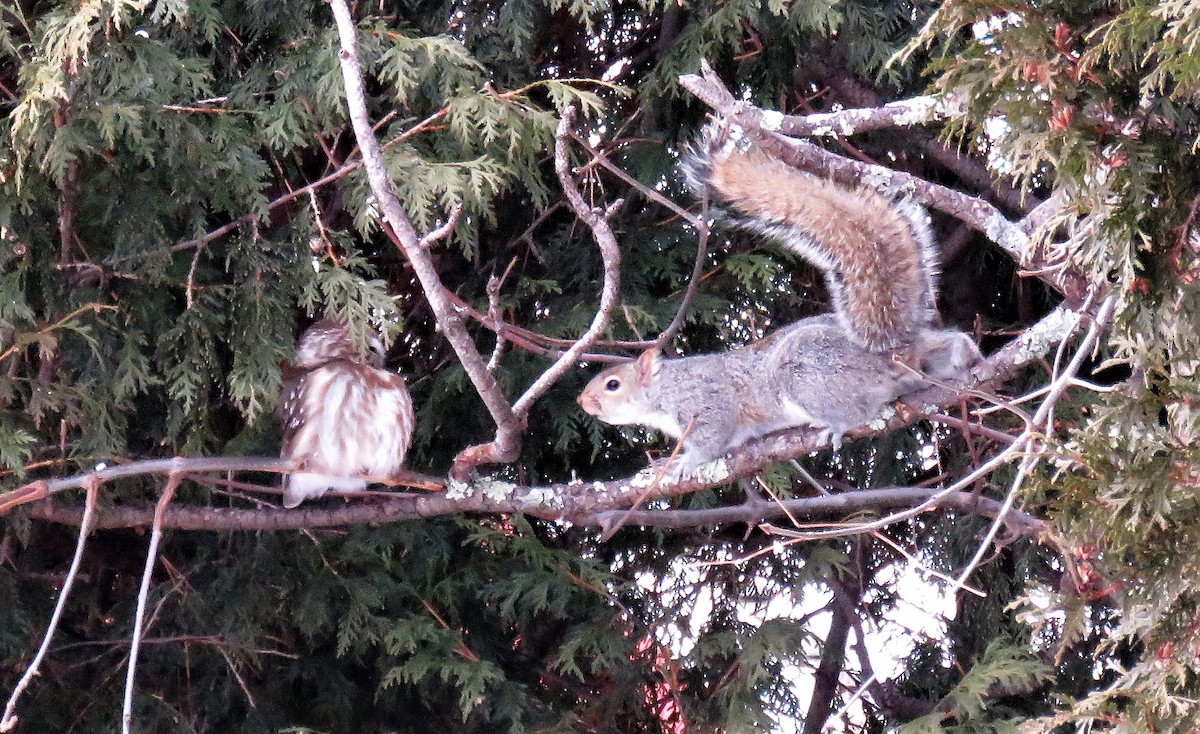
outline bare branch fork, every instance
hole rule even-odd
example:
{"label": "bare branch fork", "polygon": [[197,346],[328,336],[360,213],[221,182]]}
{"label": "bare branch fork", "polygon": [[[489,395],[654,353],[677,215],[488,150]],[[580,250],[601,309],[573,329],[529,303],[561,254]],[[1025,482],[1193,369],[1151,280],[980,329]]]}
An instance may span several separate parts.
{"label": "bare branch fork", "polygon": [[1007,514],[1011,512],[1024,481],[1042,461],[1045,452],[1036,450],[1039,437],[1052,435],[1054,423],[1055,408],[1068,387],[1072,385],[1085,358],[1090,355],[1113,317],[1117,304],[1116,296],[1108,295],[1099,306],[1097,314],[1067,365],[1059,370],[1064,353],[1065,343],[1060,346],[1056,360],[1055,374],[1045,398],[1029,424],[1014,445],[1029,449],[1019,464],[1010,488],[988,532],[980,542],[976,552],[971,560],[961,572],[955,585],[961,588],[974,570],[978,567],[997,536]]}
{"label": "bare branch fork", "polygon": [[601,250],[605,273],[600,307],[589,330],[550,367],[515,403],[510,405],[484,359],[477,350],[425,246],[449,234],[458,213],[457,208],[444,226],[422,237],[417,232],[394,191],[368,116],[361,65],[357,53],[356,28],[346,0],[329,0],[338,30],[340,46],[339,57],[345,88],[349,115],[371,188],[385,217],[385,228],[413,268],[438,323],[498,428],[490,443],[467,447],[459,453],[449,473],[454,480],[465,481],[479,465],[512,462],[518,454],[529,408],[584,352],[603,331],[616,300],[619,272],[619,250],[606,218],[586,207],[567,170],[565,144],[572,113],[565,113],[556,138],[556,168],[572,208],[593,232]]}
{"label": "bare branch fork", "polygon": [[498,428],[492,443],[467,448],[460,453],[451,472],[452,476],[464,478],[480,463],[512,461],[519,450],[522,425],[473,343],[461,316],[450,301],[432,258],[394,192],[367,110],[362,71],[357,51],[356,27],[346,0],[330,0],[329,4],[338,30],[340,46],[338,56],[343,78],[350,121],[359,146],[370,186],[384,216],[385,227],[413,269],[438,323]]}
{"label": "bare branch fork", "polygon": [[514,412],[524,421],[532,404],[572,367],[606,329],[619,295],[620,267],[620,253],[617,241],[608,219],[621,202],[615,202],[602,212],[588,206],[571,174],[567,145],[575,115],[574,108],[569,107],[563,111],[555,136],[555,169],[570,207],[592,232],[599,248],[603,264],[603,283],[599,307],[587,331],[550,366],[526,391],[514,404]]}

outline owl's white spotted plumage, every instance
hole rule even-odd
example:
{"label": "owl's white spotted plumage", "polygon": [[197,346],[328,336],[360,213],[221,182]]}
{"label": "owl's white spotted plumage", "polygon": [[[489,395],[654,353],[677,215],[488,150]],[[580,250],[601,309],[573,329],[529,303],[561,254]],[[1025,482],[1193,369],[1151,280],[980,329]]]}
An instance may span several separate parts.
{"label": "owl's white spotted plumage", "polygon": [[371,339],[371,351],[364,357],[351,341],[345,324],[328,318],[311,325],[299,338],[289,377],[283,387],[278,410],[285,426],[281,458],[297,460],[303,471],[284,476],[283,485],[284,507],[296,507],[304,500],[322,496],[328,489],[359,490],[366,488],[369,479],[380,480],[398,473],[410,444],[414,426],[413,406],[402,376],[383,369],[382,347],[377,339]]}

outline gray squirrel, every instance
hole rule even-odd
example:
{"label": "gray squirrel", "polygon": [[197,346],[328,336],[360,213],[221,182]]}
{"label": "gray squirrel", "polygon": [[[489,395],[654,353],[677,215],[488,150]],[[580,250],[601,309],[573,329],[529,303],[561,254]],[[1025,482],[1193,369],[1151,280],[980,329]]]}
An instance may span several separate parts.
{"label": "gray squirrel", "polygon": [[635,362],[606,369],[591,380],[577,400],[585,412],[611,425],[645,425],[684,442],[671,470],[674,476],[694,474],[697,468],[748,441],[785,428],[810,427],[838,447],[846,431],[875,419],[885,404],[930,385],[928,380],[962,382],[982,356],[970,336],[958,330],[935,328],[937,256],[925,212],[909,199],[895,200],[865,188],[850,189],[800,171],[754,147],[740,146],[711,125],[685,158],[685,170],[694,189],[707,192],[726,209],[736,225],[766,235],[781,249],[797,254],[824,270],[835,313],[800,320],[761,340],[728,352],[668,359],[655,350],[645,351]]}

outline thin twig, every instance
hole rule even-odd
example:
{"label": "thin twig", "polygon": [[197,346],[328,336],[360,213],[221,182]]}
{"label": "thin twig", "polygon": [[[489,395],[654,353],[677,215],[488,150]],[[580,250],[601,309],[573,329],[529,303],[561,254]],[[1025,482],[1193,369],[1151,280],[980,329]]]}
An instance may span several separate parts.
{"label": "thin twig", "polygon": [[775,527],[769,524],[759,526],[765,531],[791,538],[807,540],[821,540],[861,534],[912,518],[944,502],[948,502],[952,496],[1007,462],[1013,455],[1024,449],[1024,442],[1017,441],[1001,450],[997,455],[959,480],[933,493],[913,507],[884,516],[874,521],[849,524],[833,528],[814,531],[801,531]]}
{"label": "thin twig", "polygon": [[708,243],[711,231],[711,221],[709,211],[709,199],[706,191],[701,198],[701,213],[695,224],[698,233],[696,255],[692,271],[686,288],[672,320],[659,336],[654,341],[654,348],[661,348],[674,338],[683,323],[702,278],[707,252]]}
{"label": "thin twig", "polygon": [[[958,492],[957,486],[964,483],[961,479],[953,485],[939,490],[925,497],[915,506],[883,516],[874,521],[818,525],[822,529],[805,531],[777,527],[769,523],[763,523],[759,527],[766,532],[790,538],[811,541],[865,534],[911,518],[944,504],[950,504],[949,500]],[[1006,454],[1003,461],[992,461],[987,466],[987,472],[980,472],[981,476],[992,471],[1009,458]]]}
{"label": "thin twig", "polygon": [[254,698],[246,682],[240,672],[237,668],[227,650],[221,647],[216,647],[218,653],[222,656],[246,698],[249,707],[253,709],[257,708]]}
{"label": "thin twig", "polygon": [[503,274],[497,278],[494,272],[490,275],[485,291],[488,299],[488,307],[487,318],[490,323],[489,327],[496,333],[496,342],[487,364],[488,371],[494,374],[507,345],[507,340],[504,332],[500,297],[501,288],[517,263],[517,258],[513,257],[510,261]]}
{"label": "thin twig", "polygon": [[122,734],[131,734],[133,693],[137,659],[143,634],[143,624],[152,573],[157,557],[158,548],[163,532],[163,516],[175,492],[183,478],[182,474],[174,473],[169,476],[156,506],[153,524],[137,599],[137,604],[131,639],[125,686],[122,716]]}
{"label": "thin twig", "polygon": [[[1107,326],[1115,311],[1117,303],[1115,296],[1109,295],[1101,304],[1093,321],[1070,362],[1062,373],[1057,373],[1046,399],[1033,418],[1033,425],[1046,426],[1047,431],[1052,430],[1052,418],[1055,406],[1077,373],[1084,359],[1089,355]],[[961,587],[982,561],[998,534],[1004,518],[1014,504],[1025,479],[1041,461],[1042,453],[1028,453],[1020,463],[1009,490],[1000,510],[973,557],[959,575],[955,587]],[[1033,433],[1028,427],[1013,446],[1026,446],[1036,440]]]}
{"label": "thin twig", "polygon": [[652,480],[646,487],[632,505],[616,518],[615,522],[601,523],[604,528],[600,540],[605,541],[611,538],[619,529],[625,525],[638,509],[654,492],[667,475],[674,461],[681,451],[695,424],[694,415],[681,434],[669,456],[658,468]]}
{"label": "thin twig", "polygon": [[[482,313],[453,293],[447,292],[447,297],[458,311],[493,332],[525,350],[537,355],[552,358],[560,357],[565,350],[574,344],[574,340],[551,337],[507,322],[496,322],[487,314]],[[623,349],[645,349],[654,346],[654,342],[642,341],[597,340],[594,345]],[[579,358],[591,362],[629,362],[629,358],[596,353],[585,353]]]}
{"label": "thin twig", "polygon": [[[953,585],[959,586],[956,580],[929,567],[897,543],[882,533],[877,531],[872,533],[875,538],[901,555],[918,571]],[[962,583],[961,588],[981,598],[987,598],[987,594],[981,590]]]}
{"label": "thin twig", "polygon": [[[174,645],[201,644],[219,648],[223,647],[237,648],[239,643],[218,635],[186,634],[188,635],[172,635],[161,637],[143,637],[141,641],[143,646],[154,645]],[[81,648],[103,647],[116,649],[128,644],[126,640],[107,640],[84,640],[55,646],[50,652],[56,653]],[[301,658],[300,654],[287,652],[270,648],[257,648],[253,651],[258,654],[269,655],[295,660]]]}
{"label": "thin twig", "polygon": [[828,726],[844,718],[848,714],[850,707],[860,699],[877,681],[876,674],[871,671],[862,682],[840,708],[827,719],[826,725]]}
{"label": "thin twig", "polygon": [[821,495],[830,495],[829,490],[810,473],[803,466],[797,459],[793,459],[789,461],[793,468],[801,477],[805,481],[817,491]]}
{"label": "thin twig", "polygon": [[199,261],[205,248],[206,242],[201,242],[196,246],[185,281],[185,296],[186,310],[192,310],[194,303],[195,275]]}
{"label": "thin twig", "polygon": [[783,511],[785,515],[792,524],[798,526],[799,524],[798,520],[784,502],[760,476],[755,478],[758,486],[762,488],[776,505]]}
{"label": "thin twig", "polygon": [[968,421],[945,413],[930,413],[926,416],[931,422],[938,423],[953,427],[970,434],[978,435],[1005,445],[1013,443],[1015,439],[1012,435],[983,425],[977,422]]}
{"label": "thin twig", "polygon": [[[262,213],[255,212],[246,214],[208,232],[200,237],[176,243],[162,250],[152,250],[133,253],[119,257],[105,259],[111,265],[135,260],[165,251],[175,253],[201,246],[234,230],[243,224],[258,220]],[[265,211],[269,213],[301,196],[310,195],[317,190],[357,170],[363,166],[361,158],[346,163],[339,168],[311,183],[282,195],[267,203]],[[448,114],[449,106],[440,109],[418,123],[387,141],[380,147],[387,149],[429,128],[433,122]],[[126,277],[130,276],[123,274],[117,274]]]}
{"label": "thin twig", "polygon": [[80,527],[76,548],[72,561],[65,577],[42,643],[30,664],[12,692],[5,709],[3,719],[0,719],[0,732],[10,732],[20,720],[14,714],[19,698],[38,671],[42,662],[48,651],[79,569],[87,539],[93,528],[100,481],[94,480],[88,484],[83,520]]}
{"label": "thin twig", "polygon": [[571,133],[571,137],[592,156],[604,168],[642,195],[669,210],[698,229],[702,228],[704,224],[700,218],[651,188],[643,184],[607,159],[606,155],[593,147],[581,136],[575,133]]}
{"label": "thin twig", "polygon": [[773,540],[771,545],[762,547],[757,550],[737,557],[708,561],[697,561],[684,564],[683,568],[687,569],[726,566],[735,566],[748,562],[764,555],[781,552],[786,547],[804,542],[798,539],[785,541]]}
{"label": "thin twig", "polygon": [[77,317],[89,311],[96,315],[103,311],[118,311],[118,306],[98,303],[88,303],[75,309],[58,320],[39,329],[35,332],[20,333],[15,336],[12,343],[0,355],[1,362],[31,344],[36,343],[36,337],[31,337],[30,334],[44,335],[61,328]]}
{"label": "thin twig", "polygon": [[463,209],[463,205],[462,201],[456,201],[452,206],[445,222],[440,226],[426,233],[418,242],[418,246],[422,248],[427,248],[433,244],[447,237],[453,232],[457,225]]}

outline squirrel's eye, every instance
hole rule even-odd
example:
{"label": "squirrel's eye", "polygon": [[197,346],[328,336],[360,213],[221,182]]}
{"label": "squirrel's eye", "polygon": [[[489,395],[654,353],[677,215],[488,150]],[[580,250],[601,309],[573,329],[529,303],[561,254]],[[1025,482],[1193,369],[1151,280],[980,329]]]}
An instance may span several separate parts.
{"label": "squirrel's eye", "polygon": [[614,378],[608,380],[605,384],[605,389],[610,392],[615,392],[620,389],[621,384],[619,380]]}

